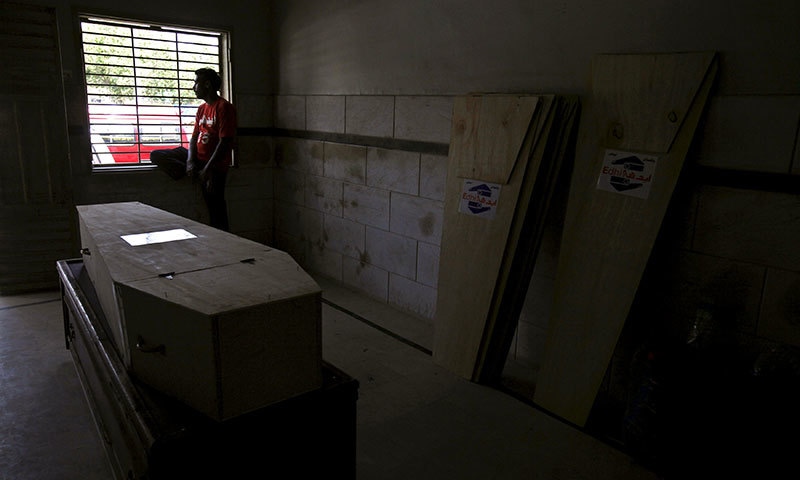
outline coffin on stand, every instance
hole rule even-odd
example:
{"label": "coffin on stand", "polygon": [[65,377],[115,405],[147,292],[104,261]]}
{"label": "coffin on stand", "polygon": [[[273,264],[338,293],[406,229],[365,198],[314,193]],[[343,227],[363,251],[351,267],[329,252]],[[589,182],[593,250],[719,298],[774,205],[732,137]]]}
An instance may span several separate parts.
{"label": "coffin on stand", "polygon": [[323,360],[321,371],[322,387],[220,423],[149,386],[128,374],[113,343],[108,323],[100,307],[97,294],[81,259],[57,261],[57,271],[60,278],[66,342],[116,479],[237,478],[268,478],[290,470],[299,478],[331,477],[356,479],[356,408],[359,382]]}
{"label": "coffin on stand", "polygon": [[83,262],[109,326],[110,335],[127,370],[139,380],[216,420],[225,420],[319,388],[322,384],[321,363],[321,290],[314,280],[286,253],[138,202],[78,206]]}

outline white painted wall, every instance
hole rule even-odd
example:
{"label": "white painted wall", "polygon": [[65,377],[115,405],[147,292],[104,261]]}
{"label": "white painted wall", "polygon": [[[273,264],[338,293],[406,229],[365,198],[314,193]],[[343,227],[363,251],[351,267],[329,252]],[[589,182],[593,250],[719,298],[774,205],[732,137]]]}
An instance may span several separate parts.
{"label": "white painted wall", "polygon": [[780,0],[642,0],[492,0],[295,0],[274,2],[274,28],[277,50],[277,93],[288,94],[455,94],[473,91],[553,91],[574,93],[586,90],[591,58],[598,53],[666,52],[694,50],[713,50],[721,53],[720,94],[800,94],[800,36],[797,32],[800,2]]}

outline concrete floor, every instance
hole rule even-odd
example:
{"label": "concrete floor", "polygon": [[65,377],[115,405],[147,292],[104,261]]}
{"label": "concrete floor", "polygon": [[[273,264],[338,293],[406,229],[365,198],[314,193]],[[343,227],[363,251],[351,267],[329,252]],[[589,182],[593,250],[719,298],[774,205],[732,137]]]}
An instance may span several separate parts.
{"label": "concrete floor", "polygon": [[[656,475],[635,463],[627,455],[500,391],[463,380],[435,365],[431,360],[432,329],[430,323],[407,316],[320,279],[324,294],[323,317],[323,358],[360,381],[357,428],[357,470],[359,479],[615,479],[655,479]],[[107,479],[111,476],[99,437],[63,339],[62,310],[56,291],[0,298],[0,480],[55,479]]]}

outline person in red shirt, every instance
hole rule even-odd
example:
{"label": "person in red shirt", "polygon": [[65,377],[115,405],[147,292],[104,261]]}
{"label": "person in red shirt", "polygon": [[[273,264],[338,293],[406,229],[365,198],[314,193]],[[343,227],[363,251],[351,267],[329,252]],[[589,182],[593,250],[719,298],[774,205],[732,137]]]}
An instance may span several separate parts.
{"label": "person in red shirt", "polygon": [[165,170],[172,178],[179,179],[185,174],[200,180],[204,200],[208,209],[210,225],[229,232],[229,225],[225,192],[226,177],[232,162],[232,155],[237,125],[236,108],[218,93],[222,82],[220,77],[214,69],[202,68],[195,71],[195,81],[193,89],[197,97],[205,102],[197,108],[195,125],[188,149],[181,147],[169,150],[159,150],[151,152],[151,162]]}
{"label": "person in red shirt", "polygon": [[198,177],[201,181],[203,196],[208,208],[211,225],[226,231],[229,231],[227,208],[224,194],[226,177],[232,162],[232,153],[237,125],[236,110],[230,102],[218,94],[221,84],[221,78],[213,69],[203,68],[195,72],[196,77],[193,89],[197,97],[206,102],[198,107],[194,129],[189,145],[186,167],[186,174],[191,177],[199,169]]}

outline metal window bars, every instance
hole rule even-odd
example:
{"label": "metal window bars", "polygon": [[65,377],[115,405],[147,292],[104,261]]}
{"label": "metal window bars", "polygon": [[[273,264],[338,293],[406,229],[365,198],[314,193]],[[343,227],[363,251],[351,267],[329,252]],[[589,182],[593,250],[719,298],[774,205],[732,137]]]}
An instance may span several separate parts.
{"label": "metal window bars", "polygon": [[150,164],[150,151],[187,145],[192,132],[196,110],[201,101],[196,98],[193,91],[194,73],[198,68],[209,67],[219,72],[223,71],[223,32],[208,31],[85,16],[81,18],[82,48],[92,162],[95,167]]}

